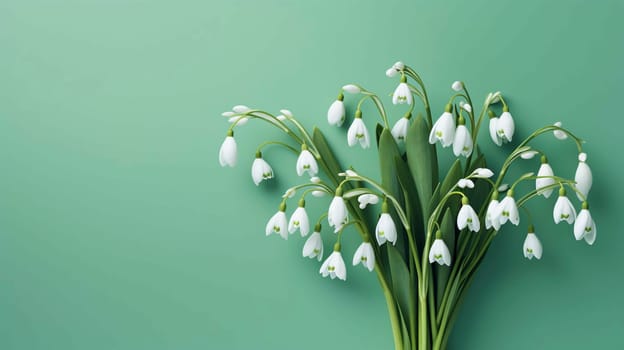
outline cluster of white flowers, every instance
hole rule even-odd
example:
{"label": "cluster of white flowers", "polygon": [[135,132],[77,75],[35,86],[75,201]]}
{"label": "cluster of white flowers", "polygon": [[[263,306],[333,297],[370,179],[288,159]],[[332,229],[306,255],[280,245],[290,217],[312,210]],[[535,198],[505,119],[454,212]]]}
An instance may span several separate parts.
{"label": "cluster of white flowers", "polygon": [[[320,155],[313,144],[307,144],[304,139],[299,150],[291,148],[298,155],[295,167],[298,176],[308,175],[311,183],[290,188],[284,194],[278,210],[267,222],[265,230],[266,235],[278,234],[284,239],[298,230],[303,238],[310,234],[310,220],[305,208],[305,192],[289,219],[286,214],[286,201],[294,196],[299,188],[310,187],[306,192],[318,197],[333,193],[326,215],[328,224],[337,236],[332,253],[323,262],[319,272],[323,276],[345,280],[347,272],[341,251],[340,237],[346,226],[350,223],[347,199],[357,196],[360,210],[375,205],[382,199],[381,211],[375,229],[376,245],[381,246],[387,242],[395,245],[397,241],[397,228],[389,209],[388,201],[385,196],[363,188],[357,195],[344,196],[341,184],[334,190],[324,184],[318,176]],[[592,174],[587,162],[587,154],[580,152],[574,182],[564,182],[557,177],[544,154],[527,146],[520,150],[518,156],[522,159],[531,159],[541,153],[541,164],[535,177],[530,174],[525,177],[535,179],[535,194],[548,199],[556,187],[560,186],[559,195],[553,207],[553,217],[555,224],[562,222],[574,225],[574,237],[578,240],[584,239],[590,245],[594,243],[596,236],[596,226],[589,211],[586,199],[592,185]],[[483,179],[494,186],[482,223],[464,192],[452,192],[462,196],[461,205],[456,220],[456,226],[459,231],[478,233],[484,229],[497,231],[508,222],[518,226],[520,221],[519,204],[514,197],[514,186],[490,181],[495,172],[486,168],[478,168],[469,176],[458,181],[453,190],[468,191],[475,188],[475,179]],[[431,128],[428,140],[430,144],[440,143],[443,148],[451,146],[456,157],[470,157],[473,151],[475,137],[467,127],[464,113],[468,113],[472,128],[475,128],[471,105],[466,100],[454,105],[453,98],[462,96],[469,101],[464,83],[456,80],[450,87],[457,92],[445,107],[444,111]],[[222,167],[235,167],[237,160],[237,146],[232,128],[246,124],[257,111],[241,104],[222,114],[232,124],[219,151],[219,161]],[[490,118],[489,131],[492,141],[498,146],[512,141],[515,129],[514,120],[500,92],[488,94],[485,107],[502,101],[502,114],[498,117],[491,109],[487,109]],[[356,84],[344,85],[337,98],[330,106],[327,113],[328,124],[341,127],[347,118],[343,93],[364,94],[363,99],[375,96]],[[401,79],[392,96],[392,103],[413,105],[413,87],[408,84],[405,73],[406,66],[401,62],[397,62],[385,72],[389,78],[401,74]],[[350,147],[359,144],[363,149],[370,148],[370,136],[358,104],[353,120],[347,132],[347,142]],[[429,262],[450,266],[453,260],[439,227],[428,251]],[[320,219],[303,245],[302,256],[323,261],[323,241]],[[366,236],[353,255],[352,265],[361,264],[371,272],[375,267],[375,248]],[[273,168],[264,160],[259,147],[251,167],[252,181],[257,185],[274,177]],[[523,247],[523,255],[529,259],[542,257],[542,245],[535,233],[534,226],[530,223]],[[411,108],[391,129],[391,134],[398,143],[405,141],[412,114]],[[271,123],[279,127],[289,121],[295,122],[292,112],[283,108]],[[566,193],[564,184],[573,189],[581,202],[581,209],[578,214]],[[557,122],[550,128],[557,139],[564,140],[568,137],[567,131],[561,128],[561,123]],[[358,174],[351,169],[337,175],[350,179],[357,178]],[[498,200],[499,191],[507,193],[502,200]]]}

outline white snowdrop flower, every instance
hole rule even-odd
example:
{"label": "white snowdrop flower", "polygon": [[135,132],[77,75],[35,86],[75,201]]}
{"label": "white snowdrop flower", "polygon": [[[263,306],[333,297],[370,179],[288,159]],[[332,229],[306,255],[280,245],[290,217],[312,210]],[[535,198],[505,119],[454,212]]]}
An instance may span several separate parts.
{"label": "white snowdrop flower", "polygon": [[266,225],[265,232],[267,236],[271,235],[273,233],[279,234],[283,239],[288,239],[287,218],[285,213],[286,207],[285,201],[280,204],[278,212],[271,217]]}
{"label": "white snowdrop flower", "polygon": [[359,175],[354,171],[350,169],[346,169],[348,170],[345,170],[345,175],[351,177],[355,177]]}
{"label": "white snowdrop flower", "polygon": [[337,277],[341,280],[346,280],[346,267],[344,261],[340,252],[340,244],[336,242],[334,250],[322,265],[319,272],[324,277],[330,276],[331,280]]}
{"label": "white snowdrop flower", "polygon": [[463,83],[460,81],[455,81],[451,86],[452,90],[459,92],[460,91],[463,89]]}
{"label": "white snowdrop flower", "polygon": [[292,198],[296,193],[296,189],[294,187],[286,190],[284,194],[283,193],[282,198]]}
{"label": "white snowdrop flower", "polygon": [[395,90],[393,94],[392,100],[393,104],[402,104],[406,103],[410,106],[413,102],[413,97],[409,87],[406,82],[407,82],[405,75],[402,75],[400,83]]}
{"label": "white snowdrop flower", "polygon": [[358,143],[364,150],[370,146],[369,134],[366,126],[363,121],[361,117],[361,110],[356,110],[355,117],[351,125],[348,130],[347,134],[347,138],[348,144],[351,147]]}
{"label": "white snowdrop flower", "polygon": [[472,153],[473,148],[473,144],[471,135],[464,123],[463,117],[460,116],[459,121],[459,125],[456,130],[454,137],[453,146],[453,152],[456,157],[462,156],[467,157]]}
{"label": "white snowdrop flower", "polygon": [[344,225],[348,222],[348,211],[344,200],[342,196],[342,189],[338,188],[335,195],[330,204],[328,211],[327,219],[330,227],[334,227],[334,230],[336,233],[340,231]]}
{"label": "white snowdrop flower", "polygon": [[597,232],[595,223],[592,218],[589,210],[587,202],[583,202],[581,211],[579,213],[574,224],[574,235],[577,240],[584,239],[589,245],[593,245],[596,238],[596,234]]}
{"label": "white snowdrop flower", "polygon": [[398,71],[392,67],[390,68],[388,68],[385,73],[387,77],[391,78],[397,75],[398,73]]}
{"label": "white snowdrop flower", "polygon": [[232,111],[226,111],[221,114],[224,117],[232,117],[236,115],[237,114]]}
{"label": "white snowdrop flower", "polygon": [[521,158],[526,160],[534,158],[535,155],[539,154],[539,152],[534,150],[527,150],[529,151],[522,152],[520,155]]}
{"label": "white snowdrop flower", "polygon": [[320,225],[315,226],[315,230],[306,241],[303,247],[302,253],[303,257],[314,258],[316,257],[318,261],[321,261],[323,256],[323,243],[322,238],[320,232]]}
{"label": "white snowdrop flower", "polygon": [[496,124],[498,137],[504,142],[511,142],[515,129],[515,125],[512,116],[509,111],[507,106],[503,106],[503,112],[499,118]]}
{"label": "white snowdrop flower", "polygon": [[553,218],[556,225],[562,221],[567,222],[569,224],[573,224],[576,218],[576,210],[567,196],[564,188],[559,189],[559,196],[554,206],[553,213]]}
{"label": "white snowdrop flower", "polygon": [[489,133],[492,140],[497,146],[501,146],[502,144],[502,140],[498,133],[498,126],[499,118],[495,115],[493,111],[489,110],[488,109],[489,123]]}
{"label": "white snowdrop flower", "polygon": [[490,202],[486,211],[485,224],[485,228],[489,230],[489,229],[493,228],[497,231],[499,230],[501,225],[500,221],[497,216],[496,218],[498,206],[501,205],[497,199],[497,195],[495,192]]}
{"label": "white snowdrop flower", "polygon": [[452,108],[452,105],[448,104],[445,109],[445,111],[440,117],[434,124],[431,130],[429,137],[429,143],[434,144],[438,141],[440,141],[443,147],[447,147],[451,145],[454,139],[456,127],[455,119],[451,112]]}
{"label": "white snowdrop flower", "polygon": [[258,186],[263,180],[267,180],[273,178],[273,172],[272,168],[262,157],[261,152],[257,152],[256,157],[252,163],[251,174],[254,183]]}
{"label": "white snowdrop flower", "polygon": [[398,71],[400,71],[404,70],[405,66],[403,62],[402,61],[398,61],[394,63],[392,68],[393,68]]}
{"label": "white snowdrop flower", "polygon": [[409,127],[409,120],[411,117],[411,113],[408,113],[403,117],[398,120],[393,127],[391,131],[391,133],[397,142],[398,143],[404,141]]}
{"label": "white snowdrop flower", "polygon": [[390,242],[394,245],[396,244],[397,236],[396,226],[391,216],[388,212],[388,203],[384,200],[382,207],[382,213],[379,218],[375,231],[377,241],[379,246],[383,245],[386,241]]}
{"label": "white snowdrop flower", "polygon": [[303,144],[302,146],[302,150],[297,160],[296,165],[296,170],[298,175],[301,176],[306,172],[311,176],[315,176],[318,172],[318,165],[315,158],[309,150],[308,151],[307,145]]}
{"label": "white snowdrop flower", "polygon": [[349,85],[344,85],[342,88],[342,90],[348,93],[355,94],[359,93],[361,92],[361,88],[359,86],[352,84],[347,84]]}
{"label": "white snowdrop flower", "polygon": [[280,113],[283,115],[287,118],[293,118],[293,114],[290,110],[286,109],[282,109],[281,108]]}
{"label": "white snowdrop flower", "polygon": [[471,175],[471,177],[478,178],[490,178],[494,175],[493,171],[487,168],[476,168]]}
{"label": "white snowdrop flower", "polygon": [[462,101],[459,104],[460,108],[464,110],[469,113],[473,112],[472,111],[472,109],[471,105]]}
{"label": "white snowdrop flower", "polygon": [[586,163],[587,157],[586,153],[581,152],[578,157],[579,162],[576,171],[575,175],[576,189],[583,195],[577,194],[577,196],[581,201],[585,201],[592,186],[592,173],[590,167]]}
{"label": "white snowdrop flower", "polygon": [[458,181],[457,186],[460,188],[474,188],[474,183],[472,180],[463,178]]}
{"label": "white snowdrop flower", "polygon": [[238,113],[236,114],[241,114],[249,112],[251,109],[248,107],[244,105],[237,105],[232,108],[233,112]]}
{"label": "white snowdrop flower", "polygon": [[488,104],[495,104],[499,102],[500,102],[501,92],[499,91],[497,91],[493,93],[489,93],[487,98]]}
{"label": "white snowdrop flower", "polygon": [[539,260],[542,255],[542,246],[540,241],[535,234],[533,225],[529,225],[528,233],[525,239],[523,246],[523,253],[526,258],[531,259],[534,257]]}
{"label": "white snowdrop flower", "polygon": [[241,126],[246,124],[249,120],[249,118],[244,116],[233,116],[228,119],[228,122],[237,126]]}
{"label": "white snowdrop flower", "polygon": [[357,249],[354,255],[352,263],[354,267],[355,266],[360,263],[370,271],[373,271],[375,264],[375,257],[373,248],[370,242],[363,242]]}
{"label": "white snowdrop flower", "polygon": [[430,248],[429,253],[429,260],[431,264],[435,262],[440,265],[444,265],[451,266],[451,255],[447,246],[441,238],[441,232],[436,233],[436,238]]}
{"label": "white snowdrop flower", "polygon": [[310,178],[310,182],[315,184],[319,184],[321,181],[321,179],[317,176],[313,176]]}
{"label": "white snowdrop flower", "polygon": [[[558,130],[554,130],[553,133],[556,138],[560,140],[564,140],[567,139],[568,135],[564,131]],[[553,124],[555,125],[554,126],[561,128],[562,127],[562,123],[561,122],[557,122]]]}
{"label": "white snowdrop flower", "polygon": [[327,113],[327,118],[329,125],[340,126],[344,123],[346,114],[345,106],[343,100],[344,96],[341,92],[337,98],[330,106]]}
{"label": "white snowdrop flower", "polygon": [[277,115],[276,118],[280,121],[284,121],[288,118],[287,117],[281,114],[279,115]]}
{"label": "white snowdrop flower", "polygon": [[470,230],[474,232],[479,232],[480,228],[480,222],[477,214],[473,208],[470,205],[467,197],[462,197],[462,205],[457,217],[457,226],[459,230],[461,230],[467,227]]}
{"label": "white snowdrop flower", "polygon": [[365,209],[367,205],[372,204],[370,205],[374,205],[379,202],[379,198],[377,195],[371,194],[363,194],[358,197],[359,207],[361,209]]}
{"label": "white snowdrop flower", "polygon": [[519,223],[519,213],[517,205],[515,200],[513,197],[513,191],[509,190],[506,196],[500,203],[496,209],[492,218],[494,220],[498,219],[501,225],[505,224],[508,221],[517,226]]}
{"label": "white snowdrop flower", "polygon": [[508,190],[509,188],[509,184],[505,183],[501,184],[497,189],[498,192],[504,192]]}
{"label": "white snowdrop flower", "polygon": [[288,229],[289,233],[293,233],[297,230],[299,230],[302,237],[305,237],[309,232],[310,227],[309,226],[309,220],[308,215],[305,209],[305,200],[301,199],[298,204],[298,208],[294,211],[289,221],[288,225]]}
{"label": "white snowdrop flower", "polygon": [[324,197],[327,193],[325,191],[319,190],[315,190],[310,193],[315,197]]}
{"label": "white snowdrop flower", "polygon": [[554,176],[553,170],[547,161],[546,156],[542,156],[542,163],[539,169],[537,174],[536,185],[536,189],[539,195],[543,195],[545,198],[549,198],[553,191],[553,188],[541,190],[540,189],[550,186],[555,184],[555,179],[545,176]]}
{"label": "white snowdrop flower", "polygon": [[228,166],[233,167],[236,165],[237,159],[237,145],[235,140],[233,136],[233,131],[229,130],[225,139],[220,148],[219,153],[219,162],[222,167]]}

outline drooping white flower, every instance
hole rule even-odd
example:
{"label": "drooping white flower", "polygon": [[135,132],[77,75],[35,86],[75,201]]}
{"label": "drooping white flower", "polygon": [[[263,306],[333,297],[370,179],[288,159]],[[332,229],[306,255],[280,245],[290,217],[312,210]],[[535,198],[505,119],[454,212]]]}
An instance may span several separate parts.
{"label": "drooping white flower", "polygon": [[370,271],[373,271],[375,264],[375,257],[373,248],[370,242],[363,242],[358,248],[355,253],[352,262],[354,267],[355,266],[360,263]]}
{"label": "drooping white flower", "polygon": [[460,117],[460,124],[457,128],[454,136],[453,147],[453,152],[456,157],[462,156],[467,157],[472,153],[473,148],[473,144],[471,135],[467,128],[463,123],[463,117]]}
{"label": "drooping white flower", "polygon": [[369,134],[366,126],[363,121],[361,117],[361,110],[356,110],[355,117],[351,125],[348,130],[347,134],[347,138],[348,144],[351,147],[358,143],[364,150],[370,146]]}
{"label": "drooping white flower", "polygon": [[438,141],[440,141],[443,147],[447,147],[451,145],[454,139],[456,126],[455,119],[451,112],[452,107],[450,104],[446,106],[445,111],[440,117],[434,124],[431,130],[429,137],[429,143],[434,144]]}
{"label": "drooping white flower", "polygon": [[462,199],[462,205],[457,217],[457,226],[459,230],[461,230],[467,227],[470,230],[474,232],[479,232],[480,228],[480,222],[477,214],[473,208],[469,205],[468,198],[464,197]]}
{"label": "drooping white flower", "polygon": [[323,197],[328,193],[322,190],[314,190],[310,193],[315,197]]}
{"label": "drooping white flower", "polygon": [[336,194],[330,204],[327,217],[330,227],[334,227],[334,231],[337,232],[348,222],[348,211],[346,205],[342,196],[342,190],[340,187],[336,192]]}
{"label": "drooping white flower", "polygon": [[485,224],[485,228],[488,229],[493,228],[497,231],[499,230],[501,225],[500,220],[496,216],[498,207],[500,204],[495,193],[490,202],[486,211]]}
{"label": "drooping white flower", "polygon": [[241,114],[249,112],[252,109],[244,105],[237,105],[232,108],[232,111],[238,114]]}
{"label": "drooping white flower", "polygon": [[388,68],[385,73],[387,77],[391,77],[389,78],[396,76],[396,75],[398,72],[397,70],[392,67],[390,68]]}
{"label": "drooping white flower", "polygon": [[329,125],[340,126],[344,123],[346,114],[344,102],[343,101],[344,97],[342,93],[340,93],[337,98],[330,106],[327,113],[327,118]]}
{"label": "drooping white flower", "polygon": [[545,187],[555,184],[555,180],[551,177],[555,175],[554,174],[552,169],[547,160],[545,156],[542,156],[542,163],[538,171],[536,181],[536,189],[539,195],[543,195],[545,198],[549,198],[553,191],[553,188],[539,190]]}
{"label": "drooping white flower", "polygon": [[396,244],[397,236],[396,226],[391,216],[388,212],[388,206],[385,200],[382,205],[382,213],[379,218],[375,231],[377,241],[379,246],[383,245],[386,241],[390,242],[394,245]]}
{"label": "drooping white flower", "polygon": [[256,157],[252,163],[251,174],[253,181],[257,186],[264,180],[273,178],[273,171],[271,167],[262,157],[261,152],[257,152]]}
{"label": "drooping white flower", "polygon": [[497,146],[501,146],[502,144],[502,140],[500,136],[498,134],[498,126],[499,118],[495,115],[493,111],[489,110],[488,109],[489,121],[489,133],[492,140]]}
{"label": "drooping white flower", "polygon": [[361,209],[365,209],[367,205],[371,204],[372,205],[376,205],[379,201],[379,197],[373,194],[363,194],[358,197],[359,207]]}
{"label": "drooping white flower", "polygon": [[[554,130],[553,133],[556,138],[560,140],[564,140],[567,139],[568,135],[563,131],[559,130]],[[562,127],[562,123],[561,122],[557,122],[553,124],[555,125],[554,126],[561,128]]]}
{"label": "drooping white flower", "polygon": [[581,211],[579,213],[574,224],[574,235],[577,240],[584,239],[589,245],[593,245],[596,238],[596,234],[597,232],[595,223],[593,220],[589,211],[587,202],[583,202]]}
{"label": "drooping white flower", "polygon": [[476,168],[471,175],[471,177],[478,178],[489,178],[493,176],[494,175],[493,171],[487,168]]}
{"label": "drooping white flower", "polygon": [[292,188],[287,189],[283,195],[282,194],[282,198],[292,198],[296,193],[296,188],[294,187],[290,187]]}
{"label": "drooping white flower", "polygon": [[460,91],[463,89],[463,83],[460,81],[455,81],[454,83],[453,81],[452,87],[451,85],[452,90],[459,92]]}
{"label": "drooping white flower", "polygon": [[559,196],[554,206],[553,213],[553,217],[555,224],[557,224],[564,221],[570,224],[574,223],[576,216],[576,211],[570,200],[567,197],[565,189],[561,188],[559,192]]}
{"label": "drooping white flower", "polygon": [[504,192],[508,190],[509,188],[509,184],[505,183],[501,184],[497,189],[498,192]]}
{"label": "drooping white flower", "polygon": [[460,188],[474,188],[474,183],[472,180],[464,178],[463,178],[458,181],[457,186]]}
{"label": "drooping white flower", "polygon": [[299,202],[298,208],[294,211],[289,221],[288,225],[288,229],[289,233],[293,233],[297,230],[299,230],[302,237],[305,237],[309,232],[310,227],[309,226],[309,220],[308,215],[305,209],[305,202],[302,198]]}
{"label": "drooping white flower", "polygon": [[280,113],[286,117],[289,118],[293,118],[293,114],[290,110],[286,109],[280,109]]}
{"label": "drooping white flower", "polygon": [[318,165],[315,158],[312,154],[307,148],[305,144],[302,145],[302,150],[297,160],[296,165],[296,170],[298,175],[301,176],[306,172],[307,172],[309,176],[315,176],[318,172]]}
{"label": "drooping white flower", "polygon": [[397,142],[398,143],[405,140],[409,126],[409,120],[411,116],[411,113],[408,113],[407,115],[401,118],[396,122],[391,131],[391,133]]}
{"label": "drooping white flower", "polygon": [[539,260],[542,255],[542,246],[540,241],[534,232],[533,225],[529,226],[528,234],[525,239],[523,246],[523,253],[526,258],[531,259],[534,257]]}
{"label": "drooping white flower", "polygon": [[500,138],[503,142],[511,142],[515,129],[515,125],[512,116],[508,110],[506,106],[503,107],[503,112],[499,118],[496,124],[497,129],[497,133]]}
{"label": "drooping white flower", "polygon": [[529,151],[522,152],[520,155],[521,158],[526,160],[534,158],[535,155],[539,154],[539,152],[534,150],[527,150]]}
{"label": "drooping white flower", "polygon": [[266,225],[265,232],[267,236],[271,235],[273,233],[279,234],[283,239],[288,239],[287,217],[285,213],[286,205],[283,201],[280,205],[278,212],[271,217]]}
{"label": "drooping white flower", "polygon": [[236,165],[237,159],[237,145],[235,140],[233,136],[233,131],[229,130],[227,136],[221,146],[219,152],[219,162],[222,167],[228,166],[233,167]]}
{"label": "drooping white flower", "polygon": [[361,88],[359,86],[352,84],[347,84],[342,87],[342,90],[348,93],[355,94],[359,93],[361,92]]}
{"label": "drooping white flower", "polygon": [[320,232],[320,227],[321,226],[317,225],[314,232],[310,236],[306,241],[303,247],[302,253],[303,257],[314,258],[316,257],[318,261],[321,261],[323,256],[323,243],[322,238]]}
{"label": "drooping white flower", "polygon": [[319,272],[324,277],[330,276],[331,280],[337,277],[341,280],[346,280],[346,267],[344,261],[340,252],[340,244],[336,242],[337,250],[335,246],[334,250],[322,265]]}
{"label": "drooping white flower", "polygon": [[413,97],[409,87],[406,82],[407,81],[405,75],[402,75],[400,83],[395,90],[393,94],[392,100],[393,104],[402,104],[406,103],[410,106],[413,102]]}
{"label": "drooping white flower", "polygon": [[284,121],[288,118],[282,114],[280,114],[275,117],[280,121]]}
{"label": "drooping white flower", "polygon": [[575,175],[576,188],[582,195],[582,196],[577,193],[577,197],[582,201],[585,201],[592,186],[592,173],[590,167],[586,163],[587,157],[586,153],[583,152],[579,154],[578,159],[579,161]]}
{"label": "drooping white flower", "polygon": [[445,265],[450,266],[451,264],[451,255],[447,246],[441,238],[441,234],[437,231],[436,238],[430,248],[429,255],[429,260],[431,264],[435,262],[441,265]]}
{"label": "drooping white flower", "polygon": [[398,71],[400,71],[404,70],[405,66],[403,62],[402,61],[398,61],[394,63],[392,68],[393,68]]}
{"label": "drooping white flower", "polygon": [[462,101],[459,104],[460,108],[464,110],[469,113],[473,112],[472,111],[472,109],[471,105]]}
{"label": "drooping white flower", "polygon": [[513,194],[512,190],[509,190],[506,196],[500,203],[495,211],[492,220],[498,219],[501,225],[505,224],[508,221],[517,226],[519,223],[519,213],[517,205],[515,199],[513,198]]}
{"label": "drooping white flower", "polygon": [[229,124],[230,123],[235,124],[235,126],[241,126],[245,124],[249,121],[249,118],[244,116],[233,116],[228,119]]}

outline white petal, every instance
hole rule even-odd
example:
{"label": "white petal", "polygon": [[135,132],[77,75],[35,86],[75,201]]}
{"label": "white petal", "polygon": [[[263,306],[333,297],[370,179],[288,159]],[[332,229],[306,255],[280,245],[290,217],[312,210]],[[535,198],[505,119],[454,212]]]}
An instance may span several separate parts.
{"label": "white petal", "polygon": [[593,233],[595,227],[590,213],[588,209],[582,209],[578,215],[574,224],[574,235],[577,240],[583,239],[585,235]]}
{"label": "white petal", "polygon": [[452,85],[451,87],[453,90],[458,92],[462,90],[463,89],[463,85],[461,81],[455,81]]}
{"label": "white petal", "polygon": [[373,205],[378,203],[379,199],[379,197],[373,194],[363,194],[358,197],[358,200],[360,209],[365,209],[368,204],[372,204]]}
{"label": "white petal", "polygon": [[577,197],[582,201],[586,198],[592,186],[593,179],[591,170],[587,164],[583,161],[580,161],[577,168],[575,175],[576,189],[583,194],[584,198],[577,193]]}
{"label": "white petal", "polygon": [[393,68],[397,70],[397,71],[401,71],[404,70],[405,65],[404,64],[402,61],[398,61],[393,64]]}
{"label": "white petal", "polygon": [[280,113],[288,118],[293,118],[293,114],[290,110],[286,109],[282,109],[281,108]]}
{"label": "white petal", "polygon": [[487,168],[478,168],[476,169],[475,169],[471,176],[477,178],[489,178],[493,176],[494,175],[493,171]]}
{"label": "white petal", "polygon": [[534,233],[528,233],[523,245],[523,250],[524,256],[530,259],[534,257],[537,259],[541,259],[542,253],[542,247],[541,243],[537,237]]}
{"label": "white petal", "polygon": [[492,140],[497,146],[501,146],[502,144],[502,139],[499,137],[498,132],[498,124],[499,118],[495,117],[494,118],[490,118],[489,126],[489,130],[490,136]]}
{"label": "white petal", "polygon": [[327,114],[327,118],[330,125],[341,126],[345,119],[345,109],[344,102],[340,100],[335,100],[330,106]]}
{"label": "white petal", "polygon": [[497,211],[498,208],[500,204],[499,204],[498,200],[492,200],[489,204],[486,213],[485,225],[486,229],[494,228],[497,232],[500,228],[500,220],[498,216],[496,215],[500,215]]}
{"label": "white petal", "polygon": [[245,113],[251,110],[250,108],[244,105],[237,105],[232,108],[232,109],[235,113],[240,114]]}
{"label": "white petal", "polygon": [[460,179],[457,184],[458,187],[463,188],[474,188],[474,182],[469,179]]}
{"label": "white petal", "polygon": [[398,72],[395,68],[391,67],[392,68],[387,69],[385,73],[387,77],[395,77]]}
{"label": "white petal", "polygon": [[394,91],[392,100],[393,104],[401,104],[406,103],[409,105],[411,105],[413,101],[412,95],[408,85],[406,84],[407,83],[401,82]]}
{"label": "white petal", "polygon": [[[560,130],[554,130],[553,133],[556,138],[560,140],[564,140],[568,137],[566,133]],[[553,124],[555,125],[553,126],[561,127],[562,125],[562,123],[561,122],[557,122]]]}
{"label": "white petal", "polygon": [[365,124],[361,118],[355,118],[352,123],[348,130],[347,134],[348,146],[354,146],[358,141],[363,149],[368,148],[370,145],[369,138],[369,134]]}
{"label": "white petal", "polygon": [[349,85],[344,85],[342,88],[344,91],[352,94],[356,94],[360,92],[361,90],[357,85],[351,84],[347,84]]}
{"label": "white petal", "polygon": [[233,136],[227,136],[221,146],[219,153],[219,158],[221,166],[225,167],[226,166],[235,167],[237,160],[237,145],[235,140]]}
{"label": "white petal", "polygon": [[391,133],[397,142],[397,143],[403,141],[405,139],[409,125],[409,121],[407,118],[403,117],[396,122],[391,131]]}
{"label": "white petal", "polygon": [[464,125],[459,125],[455,132],[453,144],[453,152],[456,157],[458,157],[461,155],[467,157],[471,154],[473,146],[471,136],[466,126]]}
{"label": "white petal", "polygon": [[386,213],[382,213],[377,224],[375,232],[378,243],[380,246],[387,241],[388,241],[394,244],[396,243],[397,236],[396,227],[394,222],[390,214]]}
{"label": "white petal", "polygon": [[[540,190],[542,188],[555,184],[555,180],[552,178],[536,178],[536,190]],[[538,171],[537,177],[544,176],[555,176],[551,167],[548,163],[542,163]],[[537,193],[544,196],[545,198],[549,198],[553,191],[553,187],[548,189],[542,190]]]}
{"label": "white petal", "polygon": [[323,245],[321,236],[319,232],[314,232],[306,241],[304,245],[302,253],[304,257],[312,258],[317,257],[319,261],[322,259],[322,253]]}
{"label": "white petal", "polygon": [[553,212],[553,218],[555,223],[557,224],[562,221],[564,221],[570,224],[574,223],[576,216],[576,211],[572,204],[568,198],[568,197],[564,195],[560,195],[557,200],[554,207]]}
{"label": "white petal", "polygon": [[514,134],[515,129],[515,125],[512,117],[509,112],[503,112],[499,118],[497,125],[498,127],[498,131],[499,135],[504,141],[511,142]]}
{"label": "white petal", "polygon": [[520,155],[521,158],[526,160],[534,158],[534,156],[538,154],[539,152],[533,150],[529,150],[529,151],[522,152]]}
{"label": "white petal", "polygon": [[296,164],[297,175],[302,176],[306,172],[311,176],[315,176],[318,172],[318,165],[313,155],[306,149],[301,151]]}

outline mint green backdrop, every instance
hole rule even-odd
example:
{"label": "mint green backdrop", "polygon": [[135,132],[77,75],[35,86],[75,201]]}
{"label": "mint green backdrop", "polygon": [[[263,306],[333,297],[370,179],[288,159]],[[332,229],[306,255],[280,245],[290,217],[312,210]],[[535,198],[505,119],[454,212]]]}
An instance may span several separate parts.
{"label": "mint green backdrop", "polygon": [[[236,132],[240,153],[237,169],[221,169],[216,156],[228,125],[219,114],[239,103],[275,110],[288,107],[308,126],[321,125],[345,162],[375,176],[375,150],[347,149],[344,130],[330,128],[325,121],[325,111],[343,84],[357,81],[387,97],[397,82],[386,78],[383,71],[399,58],[417,69],[428,84],[435,114],[440,113],[455,79],[465,80],[475,97],[500,88],[509,98],[520,138],[540,126],[560,120],[583,137],[596,180],[589,201],[600,232],[593,248],[574,240],[569,226],[552,224],[550,209],[555,199],[535,202],[533,217],[545,251],[541,262],[525,260],[520,252],[527,224],[506,228],[496,240],[464,304],[450,346],[454,349],[579,349],[624,347],[622,252],[622,128],[621,101],[624,55],[621,1],[300,1],[0,1],[0,349],[389,349],[393,345],[385,304],[375,276],[359,268],[349,268],[347,283],[320,278],[317,262],[301,258],[302,239],[293,235],[288,241],[264,236],[264,224],[277,208],[282,191],[295,181],[293,156],[279,149],[267,149],[266,158],[274,165],[278,179],[267,186],[255,187],[248,174],[256,145],[263,140],[283,138],[275,130],[250,123]],[[547,142],[555,172],[573,177],[576,154],[572,143]],[[345,255],[350,256],[358,243],[353,232],[346,232]],[[501,164],[501,151],[492,147],[491,165]],[[326,199],[310,203],[316,216],[326,204]],[[537,170],[537,160],[520,166],[517,171]],[[372,128],[372,111],[368,106],[364,114]],[[390,108],[394,121],[402,109]],[[450,150],[441,157],[446,165]]]}

